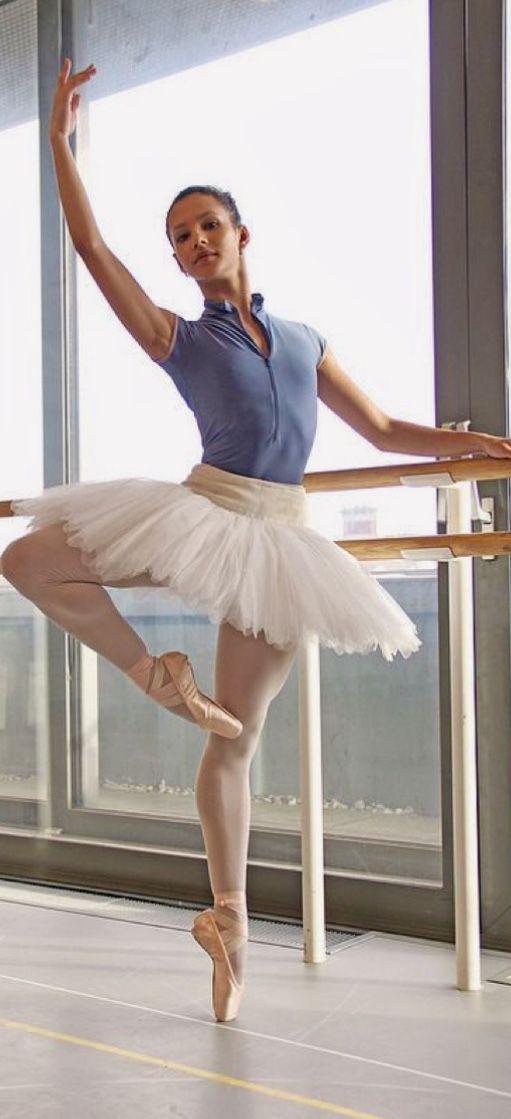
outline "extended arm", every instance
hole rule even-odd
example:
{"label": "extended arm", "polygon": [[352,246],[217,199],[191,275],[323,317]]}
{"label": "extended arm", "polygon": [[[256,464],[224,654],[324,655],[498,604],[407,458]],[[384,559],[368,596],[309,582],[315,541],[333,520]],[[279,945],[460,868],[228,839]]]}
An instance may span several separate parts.
{"label": "extended arm", "polygon": [[420,456],[453,456],[471,454],[478,452],[496,457],[511,457],[511,442],[500,437],[478,432],[459,432],[417,424],[393,418],[379,408],[351,379],[342,369],[328,345],[317,369],[318,381],[318,396],[333,412],[380,450]]}

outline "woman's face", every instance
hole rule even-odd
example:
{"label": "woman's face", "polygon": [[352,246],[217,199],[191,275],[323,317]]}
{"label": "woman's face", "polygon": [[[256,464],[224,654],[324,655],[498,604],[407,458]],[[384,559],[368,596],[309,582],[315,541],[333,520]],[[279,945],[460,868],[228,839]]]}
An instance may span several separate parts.
{"label": "woman's face", "polygon": [[[168,232],[175,250],[175,257],[184,271],[199,282],[206,282],[209,277],[225,276],[239,266],[239,249],[240,233],[245,227],[234,228],[227,210],[214,196],[202,194],[190,194],[173,206],[168,221]],[[209,254],[199,259],[201,254]]]}

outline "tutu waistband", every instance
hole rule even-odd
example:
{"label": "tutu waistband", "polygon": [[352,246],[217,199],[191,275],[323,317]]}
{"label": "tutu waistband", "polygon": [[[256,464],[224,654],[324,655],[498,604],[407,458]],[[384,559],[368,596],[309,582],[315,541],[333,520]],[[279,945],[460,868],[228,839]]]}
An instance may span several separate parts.
{"label": "tutu waistband", "polygon": [[307,521],[307,504],[305,487],[299,484],[288,484],[239,475],[205,463],[199,463],[194,466],[188,476],[181,484],[186,486],[196,493],[206,497],[216,504],[232,511],[259,518],[269,517],[295,525],[305,525]]}

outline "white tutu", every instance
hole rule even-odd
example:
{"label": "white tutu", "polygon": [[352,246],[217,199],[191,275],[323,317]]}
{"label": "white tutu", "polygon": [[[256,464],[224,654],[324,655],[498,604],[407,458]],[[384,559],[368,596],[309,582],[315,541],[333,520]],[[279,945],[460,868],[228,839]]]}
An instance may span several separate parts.
{"label": "white tutu", "polygon": [[391,596],[352,555],[308,526],[305,487],[249,478],[200,463],[181,484],[141,477],[53,486],[35,497],[10,503],[15,514],[32,517],[30,532],[61,520],[70,544],[80,548],[82,558],[105,585],[147,572],[156,584],[166,586],[196,610],[217,623],[226,620],[246,635],[263,632],[267,641],[280,649],[316,633],[321,645],[340,653],[367,653],[379,647],[388,661],[399,651],[406,658],[421,646],[415,626]]}

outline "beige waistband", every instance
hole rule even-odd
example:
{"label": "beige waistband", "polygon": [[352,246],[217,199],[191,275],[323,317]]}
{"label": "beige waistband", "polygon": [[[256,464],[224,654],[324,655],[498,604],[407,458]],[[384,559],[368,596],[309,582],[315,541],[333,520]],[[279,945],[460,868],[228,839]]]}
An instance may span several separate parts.
{"label": "beige waistband", "polygon": [[249,477],[232,473],[208,464],[199,463],[193,467],[189,475],[182,483],[195,492],[232,511],[256,517],[272,517],[293,524],[306,524],[307,518],[306,488],[299,484],[287,484]]}

